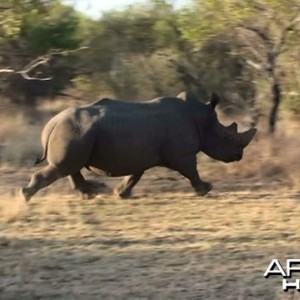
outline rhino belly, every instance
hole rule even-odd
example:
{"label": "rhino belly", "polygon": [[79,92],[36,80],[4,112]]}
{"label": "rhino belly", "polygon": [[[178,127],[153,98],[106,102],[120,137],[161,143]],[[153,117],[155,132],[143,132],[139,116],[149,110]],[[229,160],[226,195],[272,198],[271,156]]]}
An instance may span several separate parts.
{"label": "rhino belly", "polygon": [[158,152],[153,149],[138,147],[128,147],[124,146],[120,147],[116,147],[102,146],[100,150],[99,148],[93,152],[88,163],[88,167],[93,171],[97,173],[104,173],[109,176],[113,177],[130,175],[139,172],[144,171],[152,167],[159,165],[161,160]]}

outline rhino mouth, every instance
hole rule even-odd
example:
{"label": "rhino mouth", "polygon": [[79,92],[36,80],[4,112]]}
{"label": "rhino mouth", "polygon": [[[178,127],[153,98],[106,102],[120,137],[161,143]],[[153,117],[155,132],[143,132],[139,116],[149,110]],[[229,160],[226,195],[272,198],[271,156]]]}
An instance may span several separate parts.
{"label": "rhino mouth", "polygon": [[234,155],[230,158],[226,158],[222,160],[224,161],[222,162],[229,163],[237,161],[240,161],[242,159],[243,155],[242,151],[241,153],[238,153]]}

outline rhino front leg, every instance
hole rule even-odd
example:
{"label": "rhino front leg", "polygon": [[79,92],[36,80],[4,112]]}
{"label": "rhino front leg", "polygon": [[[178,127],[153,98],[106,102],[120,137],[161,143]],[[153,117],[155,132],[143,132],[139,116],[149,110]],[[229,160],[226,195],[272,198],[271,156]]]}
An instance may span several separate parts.
{"label": "rhino front leg", "polygon": [[203,196],[207,194],[212,188],[212,184],[208,182],[202,181],[197,170],[197,163],[196,156],[189,156],[187,157],[181,157],[175,162],[173,164],[172,168],[174,169],[189,180],[192,186],[196,192],[199,196]]}
{"label": "rhino front leg", "polygon": [[74,174],[73,174],[68,177],[72,188],[79,191],[82,195],[82,199],[90,199],[95,198],[98,194],[102,192],[105,186],[103,183],[99,183],[95,181],[87,180],[84,178],[80,171]]}
{"label": "rhino front leg", "polygon": [[34,173],[31,177],[31,178],[30,182],[27,187],[23,187],[20,192],[26,201],[29,201],[34,194],[39,190],[49,185],[59,178],[63,177],[57,169],[57,168],[51,165],[49,165]]}
{"label": "rhino front leg", "polygon": [[115,191],[116,194],[123,199],[126,199],[130,197],[131,196],[131,192],[134,186],[137,184],[144,172],[140,172],[132,175],[127,176],[123,179],[121,183]]}

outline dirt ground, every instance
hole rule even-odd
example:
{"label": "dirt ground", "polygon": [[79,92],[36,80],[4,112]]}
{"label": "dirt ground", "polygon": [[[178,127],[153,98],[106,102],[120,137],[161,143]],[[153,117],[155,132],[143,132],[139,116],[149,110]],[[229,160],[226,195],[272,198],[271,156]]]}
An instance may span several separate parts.
{"label": "dirt ground", "polygon": [[214,175],[207,172],[206,179],[214,181],[214,190],[204,198],[197,198],[185,180],[174,172],[159,168],[149,171],[135,189],[133,200],[119,200],[110,190],[121,179],[105,179],[109,187],[103,195],[91,200],[81,200],[79,195],[70,190],[67,179],[63,179],[37,194],[27,206],[20,199],[18,193],[19,187],[27,183],[33,169],[1,167],[0,175],[0,300],[59,299],[181,299],[300,299],[300,293],[282,292],[281,278],[276,276],[266,279],[262,276],[273,257],[285,264],[285,258],[300,258],[299,244],[300,230],[299,216],[300,210],[300,191],[285,186],[275,181],[267,184],[254,178],[237,180],[237,176],[228,176],[222,180],[214,180]]}

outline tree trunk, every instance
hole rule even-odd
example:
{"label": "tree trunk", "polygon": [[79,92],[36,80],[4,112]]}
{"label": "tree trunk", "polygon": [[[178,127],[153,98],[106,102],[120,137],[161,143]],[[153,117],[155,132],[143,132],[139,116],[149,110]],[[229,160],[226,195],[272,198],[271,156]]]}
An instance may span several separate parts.
{"label": "tree trunk", "polygon": [[275,132],[277,119],[278,111],[281,100],[282,99],[281,90],[280,84],[276,81],[274,81],[274,82],[272,85],[273,102],[273,106],[272,106],[269,118],[269,131],[270,133],[274,133]]}

